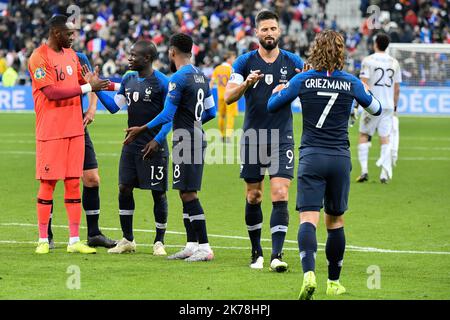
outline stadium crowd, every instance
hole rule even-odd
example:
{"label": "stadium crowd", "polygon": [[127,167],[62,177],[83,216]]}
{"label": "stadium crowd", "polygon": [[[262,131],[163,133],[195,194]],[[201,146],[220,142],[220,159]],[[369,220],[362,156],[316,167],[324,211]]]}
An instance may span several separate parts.
{"label": "stadium crowd", "polygon": [[[367,9],[370,5],[378,5],[382,10],[379,19],[380,24],[376,26],[389,34],[393,42],[418,43],[450,43],[450,13],[447,0],[360,0],[361,28],[350,28],[338,26],[336,16],[330,17],[325,13],[328,0],[225,0],[220,1],[202,0],[133,0],[111,1],[81,0],[75,2],[81,9],[78,22],[81,27],[74,49],[85,52],[94,64],[102,66],[103,76],[117,78],[124,74],[127,69],[127,51],[132,43],[139,39],[150,39],[157,45],[159,53],[158,69],[165,73],[169,73],[167,53],[167,43],[171,34],[182,31],[193,36],[195,43],[194,50],[195,64],[201,67],[207,76],[210,76],[214,67],[223,61],[222,57],[230,49],[236,51],[238,55],[257,47],[258,43],[253,35],[254,19],[257,12],[263,8],[273,8],[279,15],[285,32],[280,44],[282,48],[296,53],[305,58],[315,34],[328,27],[344,34],[348,53],[346,70],[358,74],[362,58],[370,52],[374,35],[379,30],[370,28],[371,17]],[[9,68],[18,72],[18,83],[29,83],[26,65],[31,52],[45,39],[47,30],[46,22],[54,13],[65,13],[72,1],[58,1],[18,0],[0,4],[0,76]],[[438,59],[441,63],[437,68],[445,69],[448,64],[447,56]],[[407,56],[413,60],[410,73],[419,69],[414,57]],[[445,73],[438,77],[446,77]]]}

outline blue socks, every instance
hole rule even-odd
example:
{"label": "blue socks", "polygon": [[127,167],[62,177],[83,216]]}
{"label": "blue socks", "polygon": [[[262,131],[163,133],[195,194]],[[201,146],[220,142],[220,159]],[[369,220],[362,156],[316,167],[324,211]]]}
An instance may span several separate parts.
{"label": "blue socks", "polygon": [[168,208],[166,193],[163,191],[152,191],[153,201],[154,199],[154,205],[153,210],[155,219],[156,227],[156,235],[154,241],[154,243],[158,241],[164,243],[164,238],[167,226]]}
{"label": "blue socks", "polygon": [[134,198],[132,191],[127,190],[126,192],[119,192],[119,212],[121,227],[123,233],[123,237],[132,242],[134,238],[133,233],[133,217],[135,206]]}
{"label": "blue socks", "polygon": [[[195,234],[199,244],[208,243],[208,238],[207,234],[205,217],[203,209],[198,198],[183,204],[185,211],[189,216],[190,224]],[[191,241],[188,240],[188,242],[194,242],[197,240]]]}
{"label": "blue socks", "polygon": [[344,227],[336,229],[328,229],[328,235],[325,249],[328,262],[328,280],[339,280],[340,272],[341,272],[346,242],[345,239]]}
{"label": "blue socks", "polygon": [[300,224],[298,235],[298,242],[300,254],[301,261],[304,274],[305,273],[311,271],[315,271],[315,260],[316,256],[317,248],[316,227],[312,224],[308,222]]}
{"label": "blue socks", "polygon": [[88,236],[90,237],[98,235],[101,233],[98,224],[100,209],[99,187],[89,187],[83,186],[82,201],[82,205],[84,210],[86,214],[86,219],[88,232]]}
{"label": "blue socks", "polygon": [[255,204],[251,204],[246,201],[245,214],[245,221],[247,226],[248,232],[252,247],[252,254],[256,256],[263,256],[263,253],[260,241],[261,237],[261,231],[263,219],[263,216],[261,208],[261,203]]}
{"label": "blue socks", "polygon": [[270,223],[272,242],[272,255],[271,259],[277,258],[281,255],[285,238],[288,228],[289,221],[288,202],[286,201],[278,201],[273,203],[273,207],[271,216]]}

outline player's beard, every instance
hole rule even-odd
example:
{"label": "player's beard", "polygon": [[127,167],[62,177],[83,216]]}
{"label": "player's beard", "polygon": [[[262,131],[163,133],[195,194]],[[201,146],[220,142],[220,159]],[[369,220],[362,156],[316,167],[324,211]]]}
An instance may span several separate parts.
{"label": "player's beard", "polygon": [[259,39],[259,41],[262,47],[267,50],[270,51],[274,49],[278,46],[279,40],[280,39],[273,38],[272,43],[268,43],[263,39]]}
{"label": "player's beard", "polygon": [[171,60],[170,63],[170,68],[171,72],[175,73],[177,70],[177,68],[175,62]]}

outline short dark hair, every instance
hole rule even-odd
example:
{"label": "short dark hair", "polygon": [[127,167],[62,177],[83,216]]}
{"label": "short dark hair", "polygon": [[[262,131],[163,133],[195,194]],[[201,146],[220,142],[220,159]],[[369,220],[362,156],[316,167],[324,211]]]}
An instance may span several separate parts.
{"label": "short dark hair", "polygon": [[143,49],[143,53],[146,55],[150,55],[151,56],[151,60],[152,62],[156,60],[158,56],[157,49],[155,45],[152,41],[146,40],[140,40],[135,43],[135,46],[141,47]]}
{"label": "short dark hair", "polygon": [[56,14],[52,16],[48,23],[50,29],[58,28],[62,28],[66,27],[66,24],[68,20],[68,18],[66,15],[60,14]]}
{"label": "short dark hair", "polygon": [[255,19],[256,25],[258,25],[261,21],[265,20],[269,20],[273,19],[279,22],[279,17],[275,12],[268,10],[261,10],[257,15]]}
{"label": "short dark hair", "polygon": [[375,36],[375,43],[376,43],[379,50],[384,51],[385,51],[388,46],[390,42],[390,38],[387,34],[381,33],[380,33]]}
{"label": "short dark hair", "polygon": [[187,54],[192,52],[193,42],[192,38],[188,35],[182,33],[178,33],[173,35],[172,35],[169,42],[169,46],[172,46],[176,48],[183,53]]}

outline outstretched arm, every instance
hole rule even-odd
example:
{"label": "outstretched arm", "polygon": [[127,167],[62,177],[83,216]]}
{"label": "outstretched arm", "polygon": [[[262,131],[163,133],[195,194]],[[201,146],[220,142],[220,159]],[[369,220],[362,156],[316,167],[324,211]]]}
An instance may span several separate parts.
{"label": "outstretched arm", "polygon": [[134,141],[138,135],[146,130],[151,129],[160,125],[163,125],[167,123],[171,123],[174,117],[175,113],[177,109],[177,106],[171,102],[171,101],[167,96],[165,103],[163,111],[158,114],[154,119],[145,125],[138,127],[131,127],[125,130],[127,134],[126,138],[123,143],[128,144]]}
{"label": "outstretched arm", "polygon": [[116,94],[113,99],[110,95],[109,95],[102,91],[98,91],[100,92],[96,92],[97,96],[101,102],[109,112],[113,114],[117,112],[122,108],[126,106],[126,99],[124,95],[120,94]]}
{"label": "outstretched arm", "polygon": [[277,86],[274,90],[272,95],[269,99],[267,106],[267,110],[272,113],[277,111],[287,104],[289,104],[299,96],[300,86],[299,75],[297,75],[283,86],[281,85]]}
{"label": "outstretched arm", "polygon": [[365,111],[375,116],[379,116],[382,111],[382,107],[380,103],[372,94],[369,90],[367,85],[363,82],[356,78],[354,85],[354,97],[359,104],[363,107]]}

